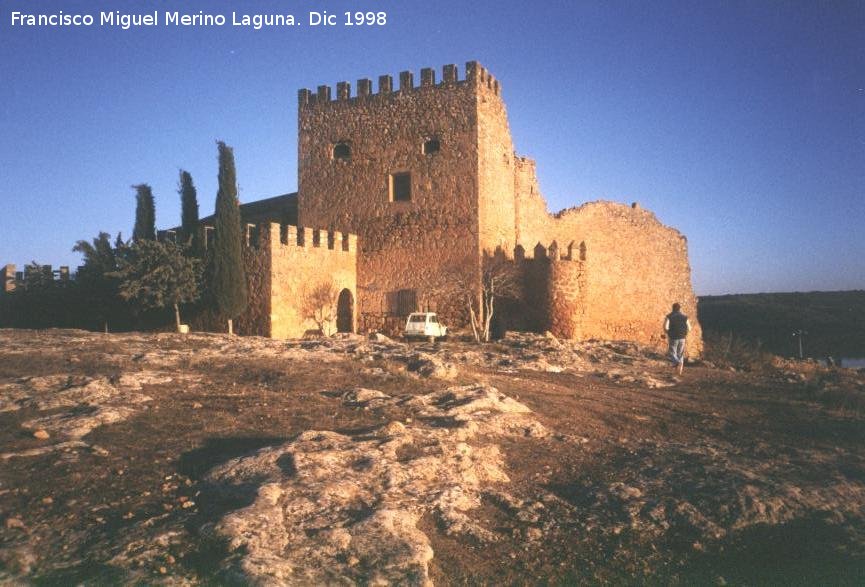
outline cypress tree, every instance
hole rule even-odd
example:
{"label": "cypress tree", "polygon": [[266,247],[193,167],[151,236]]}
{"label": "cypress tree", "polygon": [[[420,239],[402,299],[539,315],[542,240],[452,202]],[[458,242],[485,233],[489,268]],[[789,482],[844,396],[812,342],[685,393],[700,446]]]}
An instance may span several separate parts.
{"label": "cypress tree", "polygon": [[182,214],[181,223],[184,244],[191,247],[193,251],[198,251],[199,212],[199,208],[197,200],[197,192],[190,173],[181,169],[179,183],[179,193],[181,197]]}
{"label": "cypress tree", "polygon": [[229,335],[233,332],[232,319],[239,315],[247,306],[247,291],[245,274],[242,256],[242,238],[234,156],[233,150],[222,141],[218,141],[219,163],[218,182],[219,186],[215,206],[215,230],[212,263],[212,289],[218,311],[228,320]]}
{"label": "cypress tree", "polygon": [[155,205],[151,187],[147,184],[140,184],[132,187],[136,190],[136,204],[135,224],[133,230],[133,241],[148,240],[156,240],[155,217]]}

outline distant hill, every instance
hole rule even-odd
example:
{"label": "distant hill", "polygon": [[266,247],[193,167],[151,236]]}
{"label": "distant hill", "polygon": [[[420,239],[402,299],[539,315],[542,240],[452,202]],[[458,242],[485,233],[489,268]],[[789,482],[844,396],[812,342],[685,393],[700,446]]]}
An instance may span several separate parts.
{"label": "distant hill", "polygon": [[827,354],[836,357],[865,357],[865,289],[853,291],[829,292],[744,294],[700,297],[698,301],[698,316],[704,332],[708,336],[731,333],[736,336],[755,341],[759,340],[767,350],[780,355],[793,356],[798,353],[798,343],[792,332],[805,330],[804,343],[805,356],[824,358]]}

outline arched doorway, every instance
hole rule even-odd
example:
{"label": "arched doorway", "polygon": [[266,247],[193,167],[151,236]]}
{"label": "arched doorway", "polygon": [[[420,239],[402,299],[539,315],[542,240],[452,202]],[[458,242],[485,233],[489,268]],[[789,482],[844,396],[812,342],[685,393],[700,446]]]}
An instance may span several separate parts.
{"label": "arched doorway", "polygon": [[337,310],[337,332],[353,332],[353,304],[354,306],[353,296],[350,290],[346,288],[341,291],[338,297]]}

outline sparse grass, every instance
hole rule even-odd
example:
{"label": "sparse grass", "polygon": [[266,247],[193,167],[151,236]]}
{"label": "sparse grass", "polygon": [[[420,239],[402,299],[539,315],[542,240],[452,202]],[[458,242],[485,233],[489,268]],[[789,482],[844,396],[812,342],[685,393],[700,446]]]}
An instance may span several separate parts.
{"label": "sparse grass", "polygon": [[826,369],[815,373],[806,383],[806,390],[809,395],[828,407],[844,412],[859,414],[865,413],[865,387],[842,371],[833,369]]}
{"label": "sparse grass", "polygon": [[822,394],[822,400],[831,407],[846,412],[851,412],[857,414],[865,413],[865,391],[850,389],[839,388],[837,389],[824,390]]}

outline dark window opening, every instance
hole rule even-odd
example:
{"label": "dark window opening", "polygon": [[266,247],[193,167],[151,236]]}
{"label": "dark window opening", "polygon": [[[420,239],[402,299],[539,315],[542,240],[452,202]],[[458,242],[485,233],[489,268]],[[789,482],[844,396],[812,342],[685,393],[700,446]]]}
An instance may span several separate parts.
{"label": "dark window opening", "polygon": [[391,201],[411,201],[411,177],[410,173],[397,173],[390,176],[390,191]]}
{"label": "dark window opening", "polygon": [[440,141],[437,139],[430,139],[425,142],[423,148],[423,154],[427,155],[439,152],[440,148]]}
{"label": "dark window opening", "polygon": [[337,309],[337,332],[354,332],[353,309],[354,304],[352,292],[347,289],[343,289],[338,296]]}
{"label": "dark window opening", "polygon": [[416,290],[406,289],[388,292],[387,298],[388,314],[399,316],[406,316],[417,310],[417,294]]}
{"label": "dark window opening", "polygon": [[351,150],[350,146],[346,143],[340,143],[334,144],[333,151],[333,160],[350,160],[351,156]]}

